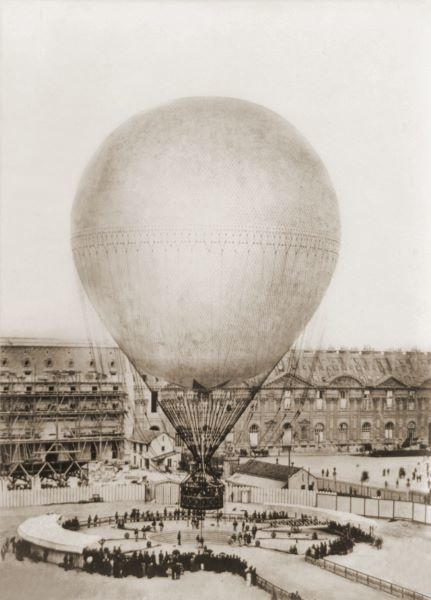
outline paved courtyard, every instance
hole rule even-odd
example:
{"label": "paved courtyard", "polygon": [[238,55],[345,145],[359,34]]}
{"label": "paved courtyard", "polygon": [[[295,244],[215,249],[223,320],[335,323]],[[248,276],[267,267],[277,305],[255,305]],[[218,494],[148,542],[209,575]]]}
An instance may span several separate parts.
{"label": "paved courtyard", "polygon": [[[322,477],[322,469],[329,472],[329,477],[333,479],[333,470],[335,466],[338,480],[351,482],[359,484],[362,472],[367,471],[370,479],[364,484],[384,488],[386,480],[388,489],[407,491],[415,491],[428,492],[427,465],[431,475],[431,457],[412,456],[379,458],[364,456],[338,454],[334,455],[308,455],[291,453],[291,464],[309,469],[311,473],[319,477]],[[280,464],[288,464],[288,456],[258,458],[262,460],[274,463],[277,459]],[[415,468],[422,477],[421,481],[413,480],[412,473]],[[400,479],[398,474],[401,466],[405,469],[406,475],[405,479]],[[410,488],[407,487],[407,478],[410,478]],[[382,474],[385,468],[385,475]],[[397,488],[397,478],[399,483]]]}
{"label": "paved courtyard", "polygon": [[[10,554],[4,563],[0,563],[0,572],[3,590],[8,589],[8,600],[37,598],[58,599],[60,591],[62,600],[73,600],[77,597],[92,600],[100,598],[115,600],[130,596],[138,599],[171,598],[175,588],[175,597],[200,600],[203,595],[210,600],[225,599],[228,594],[260,600],[268,596],[260,590],[247,588],[240,578],[229,575],[222,576],[209,573],[187,574],[178,582],[162,579],[140,580],[130,577],[119,581],[97,575],[64,571],[56,566],[16,562]],[[273,583],[290,591],[298,591],[305,600],[358,600],[366,595],[367,600],[383,600],[389,596],[345,579],[306,563],[302,555],[297,556],[274,550],[270,546],[277,546],[279,551],[294,542],[281,533],[278,545],[264,529],[257,534],[265,548],[231,546],[226,544],[210,545],[215,552],[236,553],[256,567],[259,574]],[[85,504],[15,509],[3,509],[0,513],[0,536],[13,535],[18,524],[27,517],[48,512],[57,512],[66,516],[78,516],[83,520],[88,514],[111,515],[117,510],[121,513],[134,507],[136,503]],[[144,540],[135,541],[132,534],[128,542],[124,538],[124,531],[109,526],[90,530],[107,538],[117,539],[124,551],[146,547]],[[186,522],[166,522],[164,532],[171,530],[174,543],[162,543],[153,548],[157,552],[161,549],[172,550],[176,545],[176,534],[179,529],[187,531]],[[181,550],[196,550],[196,542],[182,543]],[[309,543],[304,539],[298,541],[298,548],[301,554]],[[232,532],[232,523],[225,523],[219,527],[228,534]],[[239,505],[227,505],[226,512],[241,510]],[[154,510],[163,508],[150,504],[139,508]],[[205,526],[215,532],[217,526],[208,521]],[[376,557],[378,551],[367,547],[365,551]],[[351,554],[352,560],[354,565],[355,554]],[[394,547],[394,551],[398,552],[400,547]]]}

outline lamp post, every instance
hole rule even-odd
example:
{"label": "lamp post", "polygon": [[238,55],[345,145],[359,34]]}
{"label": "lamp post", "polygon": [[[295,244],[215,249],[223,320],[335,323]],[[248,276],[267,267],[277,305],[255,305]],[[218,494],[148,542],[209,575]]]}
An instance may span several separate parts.
{"label": "lamp post", "polygon": [[289,445],[287,445],[288,455],[288,465],[290,468],[291,464],[291,451],[292,447],[289,443]]}

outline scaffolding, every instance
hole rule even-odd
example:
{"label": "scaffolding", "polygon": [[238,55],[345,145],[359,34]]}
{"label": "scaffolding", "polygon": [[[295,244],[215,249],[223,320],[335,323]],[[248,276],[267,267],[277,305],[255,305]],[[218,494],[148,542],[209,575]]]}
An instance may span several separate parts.
{"label": "scaffolding", "polygon": [[8,381],[7,390],[3,389],[0,399],[0,474],[13,482],[19,478],[30,482],[33,475],[55,480],[60,484],[73,474],[86,479],[85,469],[89,462],[102,460],[108,456],[112,459],[121,459],[124,451],[124,436],[125,394],[120,385],[97,384],[93,381],[51,381],[42,385],[40,381],[21,381],[17,378]]}

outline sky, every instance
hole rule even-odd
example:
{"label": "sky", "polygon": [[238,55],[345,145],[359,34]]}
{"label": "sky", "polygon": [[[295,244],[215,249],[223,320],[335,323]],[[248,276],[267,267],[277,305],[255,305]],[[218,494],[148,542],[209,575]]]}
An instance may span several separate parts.
{"label": "sky", "polygon": [[88,337],[88,325],[70,248],[70,212],[80,175],[97,146],[117,126],[133,114],[178,97],[212,95],[237,97],[263,105],[285,117],[311,142],[328,169],[339,200],[342,232],[340,259],[333,281],[309,331],[319,330],[319,345],[336,347],[415,348],[431,351],[431,69],[431,3],[410,1],[216,1],[83,1],[30,1],[2,2],[1,69],[1,148],[0,335],[81,340]]}

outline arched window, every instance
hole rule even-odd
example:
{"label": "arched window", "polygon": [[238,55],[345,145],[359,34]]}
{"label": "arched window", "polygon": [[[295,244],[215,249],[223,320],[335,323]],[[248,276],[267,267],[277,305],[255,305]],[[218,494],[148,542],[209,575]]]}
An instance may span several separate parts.
{"label": "arched window", "polygon": [[319,443],[323,441],[324,439],[324,425],[321,423],[317,423],[315,426],[315,438],[317,443]]}
{"label": "arched window", "polygon": [[342,422],[341,424],[340,422],[338,429],[339,433],[339,437],[340,441],[346,442],[348,437],[348,424],[344,422]]}
{"label": "arched window", "polygon": [[259,440],[259,426],[255,423],[250,426],[249,433],[249,438],[250,446],[255,448],[258,444]]}
{"label": "arched window", "polygon": [[391,439],[393,438],[394,430],[394,423],[392,422],[387,422],[385,425],[385,439]]}
{"label": "arched window", "polygon": [[362,436],[362,440],[370,440],[371,436],[371,424],[368,422],[366,422],[362,424],[361,430]]}

